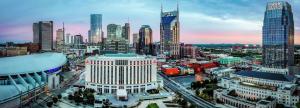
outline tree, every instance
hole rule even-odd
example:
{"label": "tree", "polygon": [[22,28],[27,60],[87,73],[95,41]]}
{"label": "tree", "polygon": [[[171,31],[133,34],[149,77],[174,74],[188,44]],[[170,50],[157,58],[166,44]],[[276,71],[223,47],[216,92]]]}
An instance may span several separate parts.
{"label": "tree", "polygon": [[88,93],[86,99],[87,97],[87,99],[88,102],[86,103],[90,104],[94,104],[95,98],[93,93]]}
{"label": "tree", "polygon": [[198,95],[200,94],[200,92],[198,88],[196,91],[195,89],[195,94]]}
{"label": "tree", "polygon": [[296,103],[296,107],[299,108],[300,108],[300,101]]}
{"label": "tree", "polygon": [[60,94],[56,96],[58,97],[57,98],[60,100],[62,97],[62,95]]}
{"label": "tree", "polygon": [[70,94],[69,93],[68,98],[69,100],[73,100],[74,98],[74,96]]}
{"label": "tree", "polygon": [[53,97],[52,99],[54,103],[57,103],[58,102],[58,98],[57,97]]}
{"label": "tree", "polygon": [[148,104],[146,108],[159,108],[159,106],[155,103],[152,103]]}
{"label": "tree", "polygon": [[47,102],[47,106],[50,108],[52,107],[53,103],[54,102]]}
{"label": "tree", "polygon": [[285,108],[283,104],[278,104],[277,102],[276,108]]}

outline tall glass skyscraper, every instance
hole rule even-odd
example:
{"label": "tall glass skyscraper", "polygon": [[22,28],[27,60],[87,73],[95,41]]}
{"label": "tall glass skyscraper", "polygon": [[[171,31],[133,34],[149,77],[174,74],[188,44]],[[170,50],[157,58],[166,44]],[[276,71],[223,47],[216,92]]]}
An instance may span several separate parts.
{"label": "tall glass skyscraper", "polygon": [[88,39],[89,43],[98,43],[102,42],[103,37],[102,24],[102,14],[91,14],[90,19],[90,27]]}
{"label": "tall glass skyscraper", "polygon": [[107,25],[107,39],[110,40],[121,39],[122,37],[122,29],[121,25],[112,24],[108,24],[110,25]]}
{"label": "tall glass skyscraper", "polygon": [[127,40],[128,40],[129,43],[130,41],[130,37],[129,39],[130,35],[130,24],[129,23],[125,23],[125,24],[122,28],[122,37]]}
{"label": "tall glass skyscraper", "polygon": [[33,43],[38,43],[40,47],[40,49],[45,51],[49,51],[53,49],[53,21],[40,21],[36,23],[33,23]]}
{"label": "tall glass skyscraper", "polygon": [[290,66],[294,65],[294,26],[293,15],[292,11],[291,6],[288,2],[279,1],[277,2],[272,2],[268,3],[266,8],[263,27],[263,64],[265,67],[276,68],[286,68]]}
{"label": "tall glass skyscraper", "polygon": [[161,10],[161,15],[160,32],[160,45],[161,49],[160,53],[163,54],[167,54],[165,55],[177,58],[179,57],[179,52],[180,32],[179,14],[178,3],[177,5],[177,10],[175,11],[165,12],[164,13],[162,8]]}
{"label": "tall glass skyscraper", "polygon": [[148,54],[152,55],[152,30],[149,25],[142,25],[142,26],[139,31],[139,37],[138,46],[136,50],[138,54]]}

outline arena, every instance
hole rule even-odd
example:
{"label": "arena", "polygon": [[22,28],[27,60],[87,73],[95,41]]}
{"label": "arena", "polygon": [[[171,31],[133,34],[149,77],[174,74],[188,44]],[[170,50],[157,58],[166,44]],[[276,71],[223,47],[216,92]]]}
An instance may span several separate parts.
{"label": "arena", "polygon": [[20,105],[25,104],[33,99],[33,98],[46,91],[58,88],[59,84],[59,80],[60,78],[58,74],[61,70],[63,65],[68,61],[65,55],[61,53],[42,53],[40,54],[36,54],[20,56],[0,58],[0,68],[3,70],[0,70],[0,105],[10,107],[16,107],[16,105]]}

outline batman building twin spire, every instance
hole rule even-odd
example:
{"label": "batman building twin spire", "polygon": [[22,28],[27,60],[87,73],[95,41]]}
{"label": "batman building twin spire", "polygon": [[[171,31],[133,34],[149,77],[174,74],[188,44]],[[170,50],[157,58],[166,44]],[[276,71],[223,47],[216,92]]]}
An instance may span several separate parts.
{"label": "batman building twin spire", "polygon": [[179,13],[179,7],[177,2],[177,10],[173,11],[165,12],[163,12],[163,6],[161,6],[161,14],[160,31],[160,53],[163,54],[164,54],[170,57],[178,58],[179,57],[180,47],[179,49],[180,39],[180,30]]}

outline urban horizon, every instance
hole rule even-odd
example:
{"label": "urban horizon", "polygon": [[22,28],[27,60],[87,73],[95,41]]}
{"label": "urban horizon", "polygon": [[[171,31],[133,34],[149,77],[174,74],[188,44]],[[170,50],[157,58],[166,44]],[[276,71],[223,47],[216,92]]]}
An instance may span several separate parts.
{"label": "urban horizon", "polygon": [[[2,23],[0,31],[0,43],[11,42],[15,42],[19,43],[26,42],[32,42],[33,35],[32,32],[32,23],[39,21],[53,21],[54,25],[53,36],[54,41],[56,37],[55,31],[60,28],[62,28],[63,21],[65,24],[66,33],[70,33],[74,35],[80,34],[84,36],[84,40],[87,39],[90,21],[90,14],[102,14],[103,18],[103,23],[102,27],[104,32],[104,37],[107,37],[106,30],[106,26],[109,24],[118,24],[122,25],[127,22],[130,22],[131,30],[130,39],[132,40],[132,33],[138,33],[138,29],[143,25],[149,25],[153,30],[153,38],[154,42],[159,41],[159,24],[161,4],[163,5],[165,11],[171,11],[176,10],[176,1],[167,0],[147,1],[124,0],[117,3],[116,2],[103,0],[105,1],[89,1],[81,5],[82,2],[78,1],[67,2],[65,1],[59,1],[53,2],[53,6],[45,6],[50,1],[30,1],[22,6],[12,10],[7,4],[13,3],[13,1],[1,1],[2,7],[12,11],[8,13],[6,11],[0,19]],[[180,32],[180,42],[195,44],[262,44],[262,30],[263,18],[265,10],[265,4],[270,1],[276,1],[274,0],[261,1],[257,0],[229,1],[192,1],[178,0],[180,16],[179,20],[181,25]],[[300,0],[283,0],[291,3],[294,14],[295,28],[295,45],[300,44],[300,27],[299,23],[300,17],[299,13],[300,9],[299,6],[295,6]],[[14,13],[21,12],[22,9],[27,14],[20,19]],[[33,2],[40,5],[42,7],[35,7],[38,9],[34,10],[31,7]],[[74,12],[73,9],[79,5],[78,12]],[[219,12],[219,8],[225,9]],[[258,8],[253,9],[253,5]],[[246,14],[246,16],[244,12],[250,12]],[[88,7],[82,6],[84,4]],[[49,14],[42,13],[44,12],[49,13]],[[195,7],[196,9],[190,8]]]}

